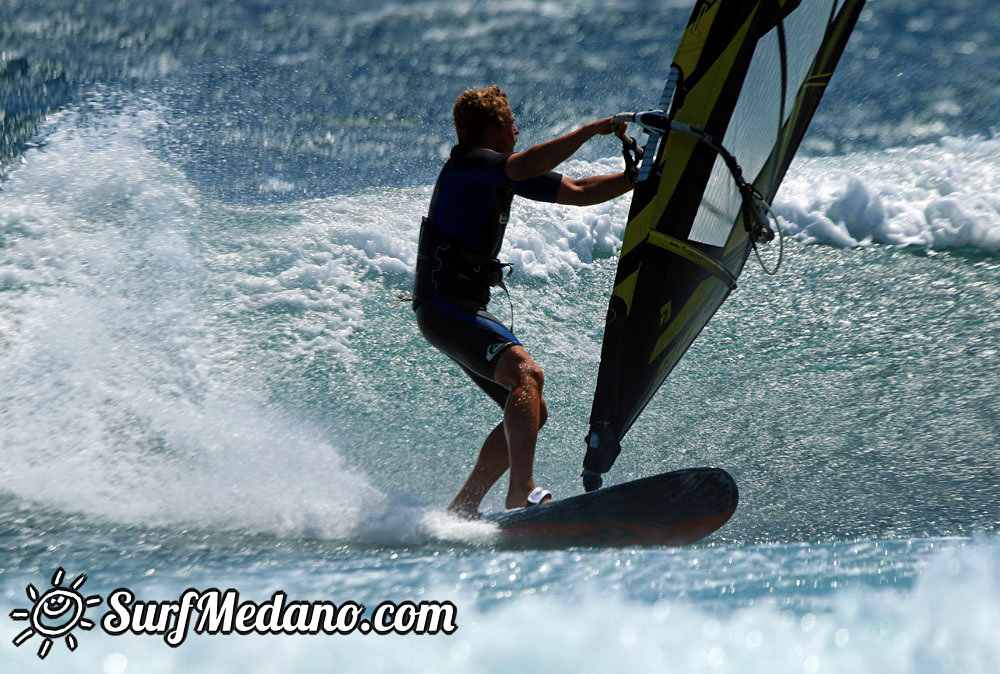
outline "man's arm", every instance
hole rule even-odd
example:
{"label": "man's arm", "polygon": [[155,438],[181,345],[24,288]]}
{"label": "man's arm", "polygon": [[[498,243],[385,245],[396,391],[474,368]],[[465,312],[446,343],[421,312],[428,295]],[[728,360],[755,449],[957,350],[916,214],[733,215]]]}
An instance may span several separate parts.
{"label": "man's arm", "polygon": [[580,206],[587,206],[605,202],[631,191],[634,186],[625,182],[624,173],[600,175],[577,179],[563,176],[559,188],[556,203]]}
{"label": "man's arm", "polygon": [[[558,138],[533,146],[522,152],[515,153],[509,156],[505,165],[505,173],[508,178],[515,181],[536,177],[552,170],[572,155],[589,139],[596,135],[606,135],[615,131],[610,122],[611,117],[588,124]],[[622,133],[625,125],[621,124]]]}

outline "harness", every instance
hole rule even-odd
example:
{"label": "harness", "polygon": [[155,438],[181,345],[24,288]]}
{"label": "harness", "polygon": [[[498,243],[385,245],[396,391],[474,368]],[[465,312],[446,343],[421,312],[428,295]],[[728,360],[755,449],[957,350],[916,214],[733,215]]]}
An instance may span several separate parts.
{"label": "harness", "polygon": [[430,278],[434,291],[442,294],[473,298],[484,305],[490,300],[490,287],[500,287],[510,296],[504,280],[512,272],[513,264],[501,262],[498,258],[471,249],[439,229],[429,217],[422,218],[420,238],[425,244],[425,250],[433,251],[429,256],[418,254],[418,261],[430,266]]}

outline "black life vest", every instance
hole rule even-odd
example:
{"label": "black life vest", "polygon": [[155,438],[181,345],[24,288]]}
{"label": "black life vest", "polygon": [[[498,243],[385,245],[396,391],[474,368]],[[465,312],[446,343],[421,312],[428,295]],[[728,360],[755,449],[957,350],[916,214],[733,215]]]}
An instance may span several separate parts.
{"label": "black life vest", "polygon": [[[490,287],[502,287],[506,292],[504,269],[511,270],[513,264],[501,262],[498,258],[472,250],[436,227],[430,218],[423,217],[420,234],[421,248],[430,254],[418,254],[418,275],[426,274],[430,283],[429,292],[448,296],[472,299],[485,306],[490,300]],[[425,268],[419,269],[422,264]]]}

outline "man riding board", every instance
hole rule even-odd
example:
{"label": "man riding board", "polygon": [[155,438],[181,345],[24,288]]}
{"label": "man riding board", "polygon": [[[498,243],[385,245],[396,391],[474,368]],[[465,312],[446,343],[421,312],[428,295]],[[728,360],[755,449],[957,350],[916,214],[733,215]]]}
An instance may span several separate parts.
{"label": "man riding board", "polygon": [[455,361],[459,367],[503,409],[503,420],[487,436],[470,475],[448,509],[461,516],[476,517],[479,504],[496,481],[510,468],[506,508],[518,508],[552,499],[550,493],[534,486],[533,463],[538,431],[548,416],[543,394],[543,372],[508,328],[486,310],[492,286],[503,285],[503,266],[498,259],[514,194],[534,200],[584,206],[605,202],[632,189],[623,172],[575,179],[552,171],[594,135],[624,134],[625,124],[613,129],[610,118],[595,121],[565,135],[514,153],[518,130],[505,92],[495,85],[479,90],[467,90],[459,96],[452,110],[458,141],[437,180],[428,215],[421,226],[413,298],[418,326],[428,341]]}

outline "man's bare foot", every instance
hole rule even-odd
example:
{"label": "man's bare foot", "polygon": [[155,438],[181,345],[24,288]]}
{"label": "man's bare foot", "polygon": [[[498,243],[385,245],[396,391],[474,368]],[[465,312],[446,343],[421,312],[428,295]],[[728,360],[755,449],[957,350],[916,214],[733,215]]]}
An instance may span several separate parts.
{"label": "man's bare foot", "polygon": [[458,505],[453,503],[446,508],[446,512],[460,518],[470,520],[476,520],[481,518],[481,514],[475,507]]}

